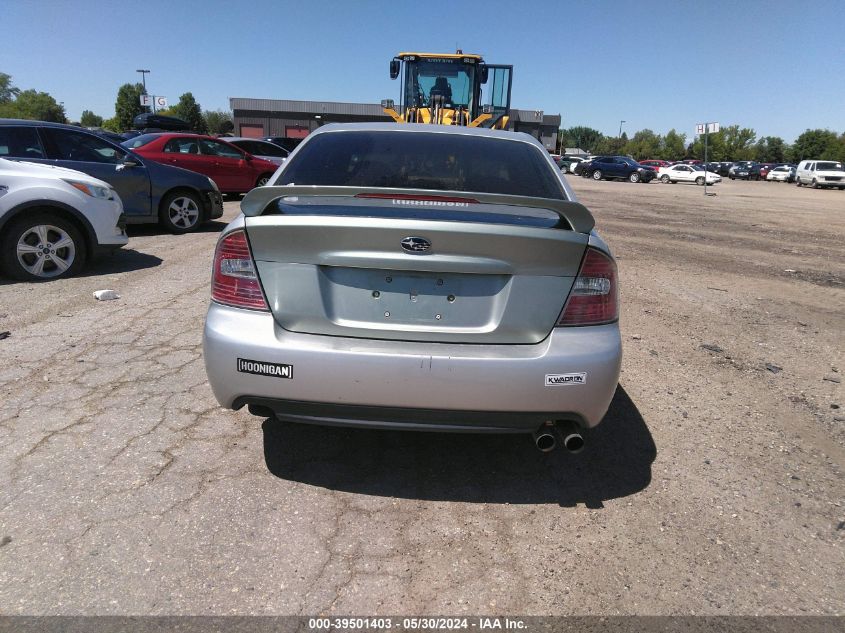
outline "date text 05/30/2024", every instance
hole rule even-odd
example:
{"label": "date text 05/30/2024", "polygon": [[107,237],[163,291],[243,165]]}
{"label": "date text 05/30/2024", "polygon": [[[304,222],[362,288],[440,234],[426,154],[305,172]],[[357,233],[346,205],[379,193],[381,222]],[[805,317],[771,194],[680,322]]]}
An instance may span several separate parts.
{"label": "date text 05/30/2024", "polygon": [[336,618],[308,618],[308,629],[317,631],[322,630],[345,631],[388,630],[392,629],[403,630],[521,630],[528,628],[523,620],[517,618],[495,617],[406,617],[402,618],[380,617],[338,617]]}

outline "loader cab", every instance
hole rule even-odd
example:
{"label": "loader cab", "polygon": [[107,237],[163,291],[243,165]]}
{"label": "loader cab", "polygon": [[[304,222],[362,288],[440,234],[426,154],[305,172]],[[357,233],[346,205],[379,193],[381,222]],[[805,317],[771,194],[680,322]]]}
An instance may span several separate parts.
{"label": "loader cab", "polygon": [[431,123],[504,129],[507,125],[511,87],[512,66],[488,65],[479,55],[465,55],[460,52],[453,54],[400,53],[390,63],[390,79],[401,78],[399,108],[389,101],[383,102],[384,111],[398,122],[419,123]]}

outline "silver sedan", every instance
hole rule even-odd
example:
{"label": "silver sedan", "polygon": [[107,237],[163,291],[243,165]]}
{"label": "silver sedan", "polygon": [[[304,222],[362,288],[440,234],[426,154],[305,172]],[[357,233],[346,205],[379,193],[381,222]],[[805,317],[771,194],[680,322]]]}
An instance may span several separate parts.
{"label": "silver sedan", "polygon": [[289,153],[287,150],[272,143],[258,139],[243,137],[227,137],[222,139],[258,158],[272,162],[277,165],[283,164],[287,158]]}
{"label": "silver sedan", "polygon": [[552,450],[558,443],[575,452],[584,446],[584,430],[599,424],[616,390],[621,361],[616,264],[587,209],[581,205],[544,148],[526,134],[455,127],[372,123],[323,126],[306,139],[269,185],[250,192],[242,201],[242,213],[221,233],[214,259],[212,297],[204,332],[205,367],[214,393],[221,406],[293,422],[413,430],[532,433],[539,449]]}

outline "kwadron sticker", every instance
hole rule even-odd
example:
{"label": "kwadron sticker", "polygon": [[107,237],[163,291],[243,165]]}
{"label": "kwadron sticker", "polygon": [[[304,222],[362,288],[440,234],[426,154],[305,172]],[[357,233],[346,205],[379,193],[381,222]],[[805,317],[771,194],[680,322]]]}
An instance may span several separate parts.
{"label": "kwadron sticker", "polygon": [[567,374],[549,374],[545,376],[545,386],[581,385],[586,383],[586,373],[569,373]]}
{"label": "kwadron sticker", "polygon": [[292,379],[292,365],[258,361],[240,358],[237,358],[237,371],[244,373],[290,379]]}

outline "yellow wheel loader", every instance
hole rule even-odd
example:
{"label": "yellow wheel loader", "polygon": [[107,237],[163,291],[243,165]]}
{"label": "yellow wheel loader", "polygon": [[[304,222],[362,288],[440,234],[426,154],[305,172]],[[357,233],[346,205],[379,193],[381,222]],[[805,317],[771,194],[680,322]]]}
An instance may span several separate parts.
{"label": "yellow wheel loader", "polygon": [[454,54],[444,54],[401,52],[390,61],[390,79],[400,78],[400,99],[398,109],[393,100],[384,100],[381,104],[385,112],[397,122],[451,125],[503,129],[507,127],[511,93],[512,65],[487,65],[480,55],[466,54],[459,50]]}

